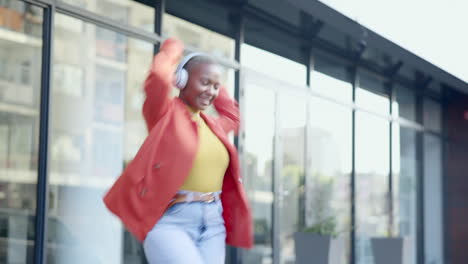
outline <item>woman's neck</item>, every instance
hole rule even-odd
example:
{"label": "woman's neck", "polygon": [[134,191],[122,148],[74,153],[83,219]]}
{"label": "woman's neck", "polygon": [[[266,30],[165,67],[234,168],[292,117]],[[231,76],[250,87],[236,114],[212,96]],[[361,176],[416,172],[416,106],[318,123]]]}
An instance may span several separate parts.
{"label": "woman's neck", "polygon": [[201,111],[198,109],[186,104],[186,105],[191,113],[195,115],[198,115]]}
{"label": "woman's neck", "polygon": [[193,107],[189,105],[189,103],[187,101],[183,96],[179,95],[179,99],[181,99],[181,100],[187,107],[192,114],[198,114],[202,111],[201,110]]}

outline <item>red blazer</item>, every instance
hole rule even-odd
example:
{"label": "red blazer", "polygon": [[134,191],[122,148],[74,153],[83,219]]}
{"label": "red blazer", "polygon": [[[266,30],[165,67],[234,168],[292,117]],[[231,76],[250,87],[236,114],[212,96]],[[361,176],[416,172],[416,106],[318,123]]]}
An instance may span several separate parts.
{"label": "red blazer", "polygon": [[[140,241],[144,240],[147,234],[158,221],[166,210],[170,201],[182,185],[191,170],[199,142],[197,124],[191,119],[191,115],[186,105],[178,98],[170,99],[169,95],[172,88],[171,79],[166,77],[157,69],[152,69],[145,83],[146,100],[143,106],[143,113],[149,132],[147,137],[134,158],[129,164],[105,196],[104,201],[109,210],[119,217],[129,231],[137,237]],[[246,195],[241,182],[238,154],[235,148],[228,140],[227,133],[231,131],[237,131],[239,124],[239,111],[237,102],[231,99],[223,87],[213,103],[220,117],[215,118],[201,113],[202,117],[213,132],[221,141],[229,152],[230,162],[224,177],[221,198],[224,209],[223,217],[225,222],[227,234],[226,242],[232,246],[249,248],[253,246],[252,222],[251,213]],[[156,56],[155,60],[165,58]]]}

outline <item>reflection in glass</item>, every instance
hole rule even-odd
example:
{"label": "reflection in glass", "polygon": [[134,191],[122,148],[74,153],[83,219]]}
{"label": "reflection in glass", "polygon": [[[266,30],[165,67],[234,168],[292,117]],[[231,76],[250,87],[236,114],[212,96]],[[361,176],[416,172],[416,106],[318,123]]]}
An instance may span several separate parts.
{"label": "reflection in glass", "polygon": [[311,71],[311,80],[312,78],[311,85],[312,89],[316,89],[322,94],[332,99],[345,102],[347,101],[351,101],[352,95],[352,85],[348,82],[341,81],[316,71]]}
{"label": "reflection in glass", "polygon": [[279,223],[280,251],[280,263],[294,263],[295,258],[294,243],[294,232],[301,231],[304,227],[305,189],[305,129],[307,121],[306,102],[303,97],[295,96],[284,94],[280,94],[279,98],[280,116],[279,114],[280,130],[280,141],[282,153],[280,155],[281,165],[279,173],[280,181],[279,186],[279,190],[277,195],[278,199],[280,216]]}
{"label": "reflection in glass", "polygon": [[342,102],[352,102],[352,93],[351,76],[346,66],[345,62],[339,60],[334,57],[320,53],[317,50],[314,54],[314,69],[311,73],[310,79],[311,77],[310,85],[313,91],[317,91],[326,96]]}
{"label": "reflection in glass", "polygon": [[416,202],[417,196],[417,170],[416,147],[416,131],[405,127],[401,127],[397,124],[392,124],[392,134],[393,138],[392,145],[392,183],[393,191],[392,195],[393,201],[393,220],[392,235],[401,237],[409,240],[409,251],[411,263],[416,263],[416,234],[417,228],[416,224],[417,214]]}
{"label": "reflection in glass", "polygon": [[207,52],[215,56],[232,60],[234,59],[235,51],[235,40],[212,31],[169,14],[165,13],[163,16],[163,36],[167,36],[176,37],[183,41],[185,45],[200,51]]}
{"label": "reflection in glass", "polygon": [[350,132],[352,129],[352,119],[351,110],[318,98],[312,98],[310,102],[311,108],[310,114],[311,118],[310,144],[311,154],[309,166],[311,170],[311,178],[306,180],[306,227],[312,227],[320,224],[329,223],[334,223],[336,226],[335,231],[338,235],[338,243],[344,243],[345,253],[339,257],[339,263],[347,263],[350,256],[350,240],[351,222],[350,199],[351,195],[350,191],[350,187],[352,155],[352,136]]}
{"label": "reflection in glass", "polygon": [[427,134],[424,137],[424,187],[424,238],[424,250],[426,263],[444,263],[444,255],[443,210],[443,194],[442,153],[442,140],[438,137]]}
{"label": "reflection in glass", "polygon": [[34,255],[36,192],[38,161],[40,82],[41,78],[42,26],[43,9],[18,1],[0,1],[0,263],[11,264],[32,264]]}
{"label": "reflection in glass", "polygon": [[305,87],[306,79],[306,66],[274,54],[266,51],[247,44],[242,44],[241,49],[241,61],[243,65],[249,68],[272,77],[301,87]]}
{"label": "reflection in glass", "polygon": [[85,0],[60,0],[66,3],[94,12],[100,15],[105,16],[122,24],[126,24],[133,26],[152,32],[154,31],[155,10],[153,6],[149,6],[142,4],[137,1],[132,1],[128,0],[124,1],[106,0],[91,1]]}
{"label": "reflection in glass", "polygon": [[[57,13],[54,28],[54,64],[61,67],[54,67],[51,105],[50,154],[50,188],[49,229],[54,228],[58,239],[55,243],[60,251],[48,251],[48,263],[143,263],[143,256],[140,244],[123,229],[121,223],[105,207],[101,198],[128,162],[133,157],[146,136],[146,129],[141,114],[141,108],[144,98],[142,88],[152,57],[153,46],[66,16]],[[77,54],[89,54],[84,57]],[[64,26],[63,21],[70,22]],[[76,49],[80,52],[69,52]]]}
{"label": "reflection in glass", "polygon": [[383,81],[372,75],[361,71],[359,74],[359,87],[356,88],[356,104],[361,107],[365,108],[367,110],[381,114],[389,114],[390,108],[390,102],[388,94],[389,94],[388,89],[385,85]]}
{"label": "reflection in glass", "polygon": [[[246,81],[245,104],[245,109],[248,114],[244,114],[243,119],[245,123],[245,141],[243,170],[244,186],[250,200],[254,221],[254,237],[255,247],[251,250],[245,252],[244,259],[245,263],[252,264],[272,264],[272,227],[273,223],[272,218],[273,194],[273,148],[275,128],[275,95],[273,91],[259,86],[250,84],[248,80]],[[263,105],[259,108],[259,102]]]}
{"label": "reflection in glass", "polygon": [[357,111],[356,116],[356,177],[355,181],[356,191],[356,249],[357,263],[362,264],[374,264],[371,250],[370,237],[384,237],[389,235],[389,218],[390,214],[389,209],[388,190],[389,174],[389,121],[379,118],[369,114]]}

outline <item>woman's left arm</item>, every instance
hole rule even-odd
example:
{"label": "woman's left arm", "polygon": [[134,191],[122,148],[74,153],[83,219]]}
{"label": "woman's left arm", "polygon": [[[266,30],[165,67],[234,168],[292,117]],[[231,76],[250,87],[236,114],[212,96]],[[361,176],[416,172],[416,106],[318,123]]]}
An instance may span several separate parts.
{"label": "woman's left arm", "polygon": [[226,87],[221,87],[219,93],[218,97],[214,100],[213,104],[215,108],[219,115],[217,121],[221,126],[226,133],[233,131],[237,135],[239,129],[240,123],[240,113],[239,109],[238,102],[231,98],[228,93]]}

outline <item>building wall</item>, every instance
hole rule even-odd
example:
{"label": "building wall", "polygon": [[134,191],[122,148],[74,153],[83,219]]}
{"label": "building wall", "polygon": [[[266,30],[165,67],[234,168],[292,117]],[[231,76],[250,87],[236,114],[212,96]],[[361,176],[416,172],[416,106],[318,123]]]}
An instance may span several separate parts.
{"label": "building wall", "polygon": [[468,251],[466,250],[468,243],[468,180],[467,182],[468,160],[468,96],[455,92],[448,94],[447,103],[447,108],[445,117],[447,128],[447,134],[449,141],[446,147],[447,155],[446,160],[447,164],[446,171],[445,189],[446,195],[446,222],[447,232],[446,237],[449,248],[447,253],[450,263],[457,264],[467,263],[468,259]]}

